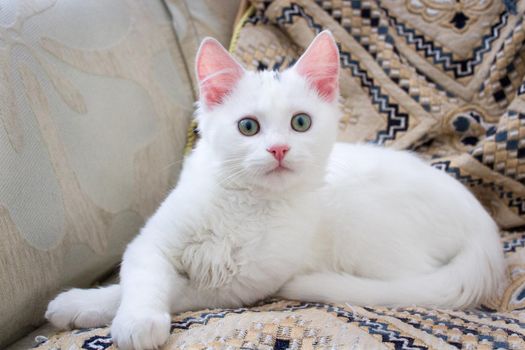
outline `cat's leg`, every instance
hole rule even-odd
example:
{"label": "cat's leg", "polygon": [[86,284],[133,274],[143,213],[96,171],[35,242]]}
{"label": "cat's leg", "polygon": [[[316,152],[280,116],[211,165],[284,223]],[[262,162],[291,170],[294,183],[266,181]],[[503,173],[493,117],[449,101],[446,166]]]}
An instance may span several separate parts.
{"label": "cat's leg", "polygon": [[172,298],[177,294],[178,286],[184,283],[183,277],[179,276],[168,257],[159,245],[159,241],[153,232],[148,232],[146,228],[128,247],[124,256],[121,269],[121,277],[122,299],[115,318],[112,323],[111,332],[113,340],[120,349],[152,349],[157,348],[166,342],[170,332],[170,306]]}
{"label": "cat's leg", "polygon": [[225,308],[235,308],[250,304],[263,298],[252,298],[239,296],[237,292],[227,288],[221,289],[203,290],[196,288],[187,281],[181,292],[173,302],[171,308],[172,313],[176,313],[206,309]]}
{"label": "cat's leg", "polygon": [[62,293],[49,303],[45,316],[55,327],[62,329],[95,327],[109,325],[114,317],[120,302],[121,292],[120,286],[117,284],[106,287],[89,289],[72,289]]}

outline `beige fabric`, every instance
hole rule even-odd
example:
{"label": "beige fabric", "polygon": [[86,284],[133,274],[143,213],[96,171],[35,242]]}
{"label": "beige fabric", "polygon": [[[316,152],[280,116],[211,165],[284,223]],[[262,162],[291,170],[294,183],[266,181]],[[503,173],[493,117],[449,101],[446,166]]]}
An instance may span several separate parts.
{"label": "beige fabric", "polygon": [[[6,348],[5,350],[24,350],[29,349],[34,347],[45,339],[51,337],[57,333],[57,329],[49,323],[46,323],[30,333],[25,335],[20,339]],[[98,284],[103,286],[118,283],[118,273],[116,272],[106,279],[102,283]]]}
{"label": "beige fabric", "polygon": [[[361,307],[344,304],[337,305],[280,300],[273,300],[247,308],[205,310],[173,315],[170,335],[162,350],[184,349],[189,350],[243,350],[251,349],[264,350],[287,349],[305,350],[350,349],[442,350],[465,349],[525,349],[525,330],[521,325],[521,317],[518,312],[495,313],[488,314],[481,311],[464,311],[440,309],[428,309],[417,307],[394,308],[376,307]],[[115,350],[108,327],[94,328],[62,332],[48,338],[41,338],[36,349],[41,350],[72,349],[99,350]]]}
{"label": "beige fabric", "polygon": [[72,285],[87,285],[115,266],[126,244],[138,231],[143,222],[155,209],[177,178],[188,124],[192,111],[193,96],[186,68],[178,48],[168,14],[160,1],[109,1],[5,0],[0,2],[0,349],[41,322],[47,301],[62,288]]}
{"label": "beige fabric", "polygon": [[33,348],[43,340],[51,337],[58,332],[51,324],[47,323],[42,326],[28,334],[24,335],[24,337],[6,348],[5,350],[25,350]]}
{"label": "beige fabric", "polygon": [[239,4],[239,0],[164,0],[172,16],[173,25],[183,53],[188,64],[188,69],[193,80],[194,62],[196,52],[202,39],[207,36],[213,37],[220,41],[225,47],[228,47],[233,29],[234,22]]}

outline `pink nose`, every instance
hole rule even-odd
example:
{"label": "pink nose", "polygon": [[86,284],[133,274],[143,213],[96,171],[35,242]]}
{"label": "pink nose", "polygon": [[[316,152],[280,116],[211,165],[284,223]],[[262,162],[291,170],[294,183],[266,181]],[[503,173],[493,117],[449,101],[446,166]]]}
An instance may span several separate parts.
{"label": "pink nose", "polygon": [[290,147],[287,145],[274,145],[267,149],[268,152],[272,153],[276,160],[277,159],[279,162],[280,163],[284,158],[286,153],[289,151]]}

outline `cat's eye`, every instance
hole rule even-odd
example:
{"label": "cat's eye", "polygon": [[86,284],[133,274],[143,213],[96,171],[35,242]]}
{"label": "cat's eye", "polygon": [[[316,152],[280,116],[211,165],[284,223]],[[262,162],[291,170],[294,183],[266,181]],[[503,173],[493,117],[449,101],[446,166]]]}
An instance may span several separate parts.
{"label": "cat's eye", "polygon": [[247,117],[240,120],[239,120],[238,124],[238,128],[241,133],[246,136],[252,136],[258,133],[260,129],[260,126],[257,120],[253,118]]}
{"label": "cat's eye", "polygon": [[295,115],[294,115],[291,120],[291,126],[295,131],[300,132],[305,132],[310,129],[312,123],[311,119],[309,115],[305,113],[299,113]]}

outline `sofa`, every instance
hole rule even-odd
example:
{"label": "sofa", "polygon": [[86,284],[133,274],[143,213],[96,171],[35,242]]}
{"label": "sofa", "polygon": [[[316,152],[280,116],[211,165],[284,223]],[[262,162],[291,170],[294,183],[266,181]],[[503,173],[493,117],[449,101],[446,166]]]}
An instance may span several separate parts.
{"label": "sofa", "polygon": [[330,28],[341,50],[341,105],[344,112],[340,122],[339,141],[368,142],[419,153],[428,163],[458,179],[476,195],[500,226],[509,282],[501,287],[500,294],[473,310],[428,309],[415,306],[399,308],[328,304],[272,299],[237,309],[199,310],[173,315],[172,333],[165,349],[525,349],[525,133],[525,2],[492,0],[451,2],[412,0],[365,1],[315,0],[167,0],[61,1],[7,0],[0,4],[0,226],[0,349],[113,349],[108,327],[57,332],[42,319],[47,302],[63,289],[115,282],[122,251],[176,182],[186,154],[199,139],[192,117],[196,92],[192,61],[201,38],[209,35],[217,38],[249,69],[282,69],[291,65],[317,32]]}
{"label": "sofa", "polygon": [[[61,290],[74,286],[86,287],[103,281],[116,271],[123,250],[176,181],[181,167],[188,128],[192,116],[195,93],[193,78],[193,59],[201,39],[212,35],[228,46],[239,1],[141,1],[129,0],[107,1],[55,1],[10,0],[0,3],[0,165],[0,348],[4,348],[42,325],[46,303]],[[34,346],[33,338],[21,347]]]}

